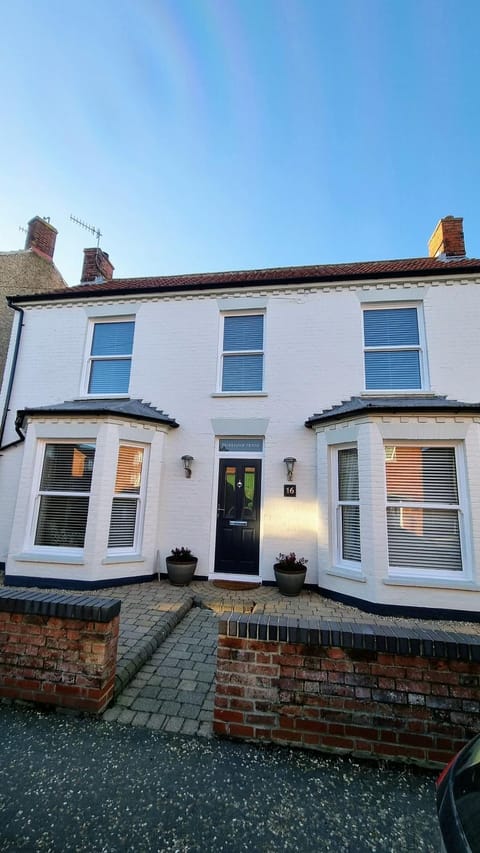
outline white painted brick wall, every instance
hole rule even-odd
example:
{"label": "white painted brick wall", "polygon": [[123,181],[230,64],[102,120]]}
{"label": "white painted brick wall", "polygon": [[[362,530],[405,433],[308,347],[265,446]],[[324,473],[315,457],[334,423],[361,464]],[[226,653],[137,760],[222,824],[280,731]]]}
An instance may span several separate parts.
{"label": "white painted brick wall", "polygon": [[[273,579],[273,562],[278,552],[293,549],[309,559],[308,581],[317,582],[319,545],[321,571],[325,565],[328,542],[316,542],[320,511],[326,518],[328,507],[318,507],[316,435],[303,425],[306,418],[363,391],[362,288],[306,290],[300,293],[293,291],[268,295],[265,330],[265,396],[212,396],[216,392],[220,319],[217,296],[201,295],[198,299],[171,297],[131,300],[137,310],[130,394],[154,405],[176,418],[181,427],[165,436],[162,453],[152,456],[150,475],[158,478],[158,512],[155,524],[150,520],[145,532],[150,570],[157,548],[162,558],[176,545],[188,545],[199,555],[199,573],[206,574],[212,571],[214,548],[213,538],[217,491],[215,438],[211,418],[268,418],[263,473],[261,571],[264,579]],[[27,308],[4,442],[16,439],[13,421],[17,409],[66,401],[80,396],[89,310],[96,308],[94,303]],[[480,400],[477,366],[480,362],[478,319],[480,315],[480,282],[424,287],[424,310],[432,391],[465,401]],[[3,510],[0,521],[0,553],[5,555],[12,523],[20,462],[23,449],[8,451],[1,461],[0,499]],[[297,499],[283,498],[284,456],[297,458],[295,473]],[[358,584],[329,579],[333,589],[359,596]],[[194,456],[192,479],[184,478],[180,457],[186,452]],[[480,500],[478,478],[472,478],[474,515],[477,519]],[[412,299],[411,290],[395,284],[399,301]],[[372,542],[365,541],[366,552],[377,547],[380,534],[371,529]],[[371,492],[378,494],[384,472],[377,469]],[[375,595],[391,595],[382,588],[375,563]],[[465,604],[468,595],[450,592]],[[111,316],[116,316],[117,303],[111,299]],[[468,452],[473,456],[477,445],[471,441]],[[129,299],[118,302],[124,312]],[[384,525],[384,514],[376,523]],[[401,599],[404,591],[394,591]]]}

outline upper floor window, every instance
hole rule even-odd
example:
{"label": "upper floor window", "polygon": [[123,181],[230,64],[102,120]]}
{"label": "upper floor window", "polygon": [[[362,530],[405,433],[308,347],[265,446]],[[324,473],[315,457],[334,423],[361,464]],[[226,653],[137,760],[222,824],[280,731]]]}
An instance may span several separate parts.
{"label": "upper floor window", "polygon": [[426,374],[425,349],[420,308],[413,305],[398,307],[367,308],[363,310],[366,390],[410,390],[421,389],[427,386]]}
{"label": "upper floor window", "polygon": [[387,520],[389,563],[392,569],[424,571],[438,573],[439,569],[454,572],[462,571],[463,566],[462,553],[462,517],[457,471],[457,456],[455,446],[390,445],[385,448],[386,487],[387,493]]}
{"label": "upper floor window", "polygon": [[133,320],[123,320],[121,321],[99,321],[94,323],[87,369],[87,390],[89,394],[105,395],[110,394],[128,394],[134,331],[135,324]]}
{"label": "upper floor window", "polygon": [[114,495],[112,505],[108,543],[108,548],[132,549],[137,543],[140,521],[140,502],[143,489],[143,483],[144,447],[124,444],[119,447]]}
{"label": "upper floor window", "polygon": [[82,548],[84,544],[95,452],[95,445],[91,443],[46,443],[44,447],[40,482],[35,503],[34,536],[34,546],[70,548]]}
{"label": "upper floor window", "polygon": [[221,373],[221,391],[236,392],[263,391],[263,360],[264,314],[241,314],[224,316]]}
{"label": "upper floor window", "polygon": [[358,458],[357,447],[341,448],[337,451],[336,504],[335,524],[336,532],[336,561],[341,564],[357,564],[355,568],[360,568],[361,555],[360,538],[360,514],[359,491]]}

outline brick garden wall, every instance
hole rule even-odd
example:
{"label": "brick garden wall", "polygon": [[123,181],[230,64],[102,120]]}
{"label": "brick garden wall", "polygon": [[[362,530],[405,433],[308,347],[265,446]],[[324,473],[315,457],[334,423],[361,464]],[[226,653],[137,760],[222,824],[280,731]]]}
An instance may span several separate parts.
{"label": "brick garden wall", "polygon": [[426,766],[443,766],[472,735],[480,731],[480,638],[466,635],[364,624],[343,624],[306,620],[232,614],[220,621],[214,718],[214,733],[251,741],[260,740],[364,757],[417,763]]}
{"label": "brick garden wall", "polygon": [[105,709],[113,697],[119,624],[120,601],[92,597],[33,592],[0,590],[0,697],[99,713]]}

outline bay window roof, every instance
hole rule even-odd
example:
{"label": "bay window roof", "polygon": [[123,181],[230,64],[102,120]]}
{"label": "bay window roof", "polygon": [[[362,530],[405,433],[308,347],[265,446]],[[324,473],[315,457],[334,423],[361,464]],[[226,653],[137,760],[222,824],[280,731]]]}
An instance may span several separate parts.
{"label": "bay window roof", "polygon": [[98,399],[76,400],[36,407],[29,407],[19,411],[17,415],[17,426],[20,427],[26,417],[37,415],[115,415],[131,419],[163,424],[176,429],[179,425],[175,419],[150,404],[138,399]]}
{"label": "bay window roof", "polygon": [[341,420],[351,416],[370,414],[402,413],[435,412],[442,412],[452,414],[480,414],[480,402],[469,403],[448,399],[444,396],[422,395],[402,396],[396,395],[391,397],[383,396],[353,397],[349,400],[318,413],[311,415],[305,422],[305,427],[312,428],[319,424],[335,420]]}

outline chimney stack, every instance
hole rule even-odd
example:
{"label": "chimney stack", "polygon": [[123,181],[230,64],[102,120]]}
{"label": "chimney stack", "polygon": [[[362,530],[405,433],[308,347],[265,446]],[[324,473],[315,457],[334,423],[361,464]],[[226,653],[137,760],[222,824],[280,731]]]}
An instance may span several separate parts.
{"label": "chimney stack", "polygon": [[84,256],[81,280],[81,283],[96,283],[112,280],[114,268],[109,259],[109,255],[98,247],[84,249]]}
{"label": "chimney stack", "polygon": [[29,220],[27,235],[25,245],[26,250],[31,249],[39,255],[49,260],[53,259],[57,234],[58,232],[50,223],[48,217],[44,218],[37,216]]}
{"label": "chimney stack", "polygon": [[454,258],[466,257],[463,227],[463,217],[454,217],[450,215],[440,220],[429,241],[428,245],[429,257],[434,257],[447,260]]}

